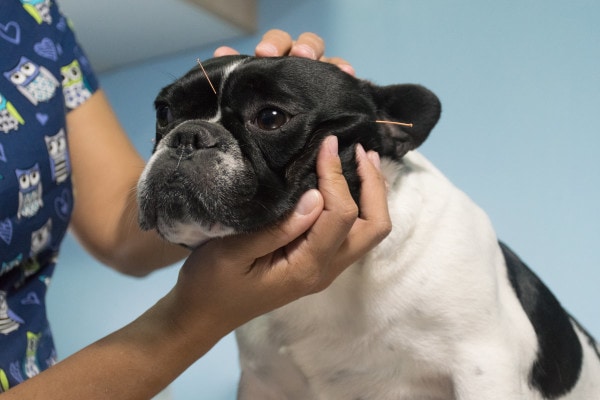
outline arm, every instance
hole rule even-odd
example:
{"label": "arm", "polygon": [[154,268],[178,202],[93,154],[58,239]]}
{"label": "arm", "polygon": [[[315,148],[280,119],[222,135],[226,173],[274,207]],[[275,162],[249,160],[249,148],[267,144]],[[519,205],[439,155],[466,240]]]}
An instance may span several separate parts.
{"label": "arm", "polygon": [[[232,330],[253,318],[290,302],[302,296],[324,289],[351,263],[361,257],[385,237],[391,228],[387,207],[385,183],[377,168],[377,158],[374,153],[366,154],[360,147],[356,152],[363,187],[361,201],[362,216],[357,217],[357,210],[342,174],[335,138],[329,138],[322,147],[318,159],[319,190],[311,190],[304,195],[294,213],[278,227],[255,233],[214,240],[194,251],[184,264],[175,287],[151,309],[129,325],[99,341],[0,396],[4,399],[88,399],[124,399],[151,398]],[[223,250],[237,248],[236,252]]]}
{"label": "arm", "polygon": [[[156,269],[180,260],[189,254],[186,249],[164,242],[155,232],[142,232],[137,225],[137,207],[135,195],[136,184],[145,164],[128,139],[102,91],[98,91],[84,104],[67,115],[67,125],[76,200],[71,227],[76,237],[88,251],[102,262],[124,273],[140,276],[145,275]],[[266,33],[259,45],[273,50],[273,55],[289,54],[292,48],[292,38],[283,31],[273,30]],[[315,57],[322,57],[325,43],[315,34],[302,34],[294,44]]]}

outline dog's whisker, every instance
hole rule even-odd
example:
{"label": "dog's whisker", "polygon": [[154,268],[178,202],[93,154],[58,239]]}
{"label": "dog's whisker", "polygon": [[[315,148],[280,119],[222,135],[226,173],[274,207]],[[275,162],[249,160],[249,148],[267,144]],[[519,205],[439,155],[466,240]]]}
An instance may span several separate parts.
{"label": "dog's whisker", "polygon": [[413,123],[408,123],[392,121],[380,120],[376,120],[373,122],[377,123],[386,124],[391,124],[398,125],[411,128],[414,126]]}
{"label": "dog's whisker", "polygon": [[197,58],[197,62],[206,78],[212,89],[215,95],[217,95],[217,92],[210,79],[199,58]]}
{"label": "dog's whisker", "polygon": [[175,168],[175,172],[176,171],[179,169],[180,164],[183,158],[184,153],[183,149],[180,153],[180,154],[177,164]]}

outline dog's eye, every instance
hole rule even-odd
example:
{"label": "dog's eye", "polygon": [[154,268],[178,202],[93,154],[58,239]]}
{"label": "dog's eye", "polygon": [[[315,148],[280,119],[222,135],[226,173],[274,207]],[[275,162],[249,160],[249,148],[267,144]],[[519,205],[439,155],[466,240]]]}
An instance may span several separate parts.
{"label": "dog's eye", "polygon": [[165,126],[172,122],[173,120],[173,116],[171,111],[169,107],[165,105],[161,105],[156,108],[156,119],[159,126]]}
{"label": "dog's eye", "polygon": [[284,125],[289,119],[288,115],[282,111],[274,108],[267,108],[260,111],[257,116],[255,122],[257,126],[261,129],[269,131],[277,129]]}

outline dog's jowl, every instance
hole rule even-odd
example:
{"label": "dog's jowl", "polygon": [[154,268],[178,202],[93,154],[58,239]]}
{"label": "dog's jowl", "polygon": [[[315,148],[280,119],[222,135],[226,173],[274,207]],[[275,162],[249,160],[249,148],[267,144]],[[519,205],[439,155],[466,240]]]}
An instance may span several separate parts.
{"label": "dog's jowl", "polygon": [[[437,97],[423,86],[406,84],[381,87],[352,77],[328,64],[297,58],[259,59],[243,55],[209,60],[203,65],[218,94],[214,94],[205,75],[197,67],[161,91],[156,100],[157,121],[155,150],[138,184],[140,224],[144,229],[155,229],[167,240],[193,248],[212,238],[260,229],[284,219],[306,189],[316,187],[315,158],[323,137],[338,135],[342,164],[354,198],[358,199],[360,187],[354,156],[356,143],[379,152],[389,188],[388,200],[394,230],[381,244],[341,275],[329,288],[253,320],[236,331],[242,372],[238,398],[254,400],[378,399],[443,400],[488,400],[539,399],[600,400],[600,356],[597,343],[561,306],[548,288],[507,246],[498,241],[487,215],[415,149],[428,137],[442,111]],[[375,123],[380,120],[409,123],[413,126]]]}

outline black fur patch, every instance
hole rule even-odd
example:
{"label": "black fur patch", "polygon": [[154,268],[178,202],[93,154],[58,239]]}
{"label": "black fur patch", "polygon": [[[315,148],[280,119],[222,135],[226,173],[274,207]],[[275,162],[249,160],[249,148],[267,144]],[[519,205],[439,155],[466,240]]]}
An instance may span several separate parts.
{"label": "black fur patch", "polygon": [[535,274],[504,244],[500,243],[506,262],[509,279],[523,308],[532,324],[536,333],[539,347],[536,361],[530,373],[530,385],[541,393],[545,399],[553,399],[566,394],[573,389],[579,377],[583,362],[582,346],[575,332],[570,316],[562,307],[559,302],[551,292]]}

